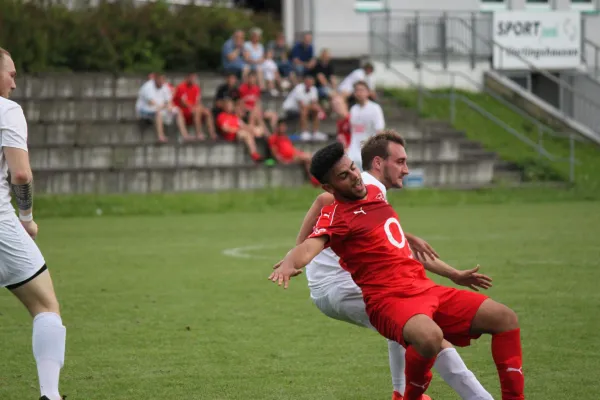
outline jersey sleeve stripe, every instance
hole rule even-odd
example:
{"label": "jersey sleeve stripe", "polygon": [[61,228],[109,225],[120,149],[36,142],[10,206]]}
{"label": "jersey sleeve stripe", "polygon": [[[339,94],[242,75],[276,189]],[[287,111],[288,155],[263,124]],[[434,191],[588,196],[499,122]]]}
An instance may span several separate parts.
{"label": "jersey sleeve stripe", "polygon": [[333,222],[336,210],[338,205],[336,204],[334,207],[330,220],[330,224],[329,225],[331,226]]}

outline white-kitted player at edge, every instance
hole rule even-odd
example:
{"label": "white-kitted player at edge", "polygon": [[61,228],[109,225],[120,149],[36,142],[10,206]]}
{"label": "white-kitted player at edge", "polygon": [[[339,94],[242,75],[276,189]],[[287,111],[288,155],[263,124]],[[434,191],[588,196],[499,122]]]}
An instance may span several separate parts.
{"label": "white-kitted player at edge", "polygon": [[[317,255],[306,267],[306,272],[311,298],[322,313],[331,318],[375,330],[371,324],[367,315],[361,289],[354,282],[350,274],[340,266],[340,258],[328,247]],[[366,142],[362,150],[362,157],[366,171],[361,174],[364,185],[377,185],[385,196],[388,188],[402,188],[402,179],[406,174],[406,162],[399,157],[402,139],[393,131],[385,131]],[[434,367],[444,380],[465,400],[493,400],[492,396],[486,391],[474,375],[466,366],[460,356],[450,343],[444,341],[443,350],[439,353]],[[404,371],[405,367],[405,350],[400,344],[388,340],[389,361],[394,391],[392,400],[401,400],[406,386]],[[297,238],[297,244],[302,243],[310,234],[323,207],[334,202],[333,195],[326,193],[319,195],[306,215]],[[429,244],[422,239],[408,233],[403,233],[413,252],[423,262],[442,262]],[[459,285],[472,286],[472,279],[478,269],[459,271],[448,266],[449,270],[453,270],[452,280]],[[425,394],[422,399],[430,399]]]}
{"label": "white-kitted player at edge", "polygon": [[360,81],[354,84],[354,96],[357,103],[350,108],[350,127],[351,131],[350,144],[348,148],[348,156],[362,172],[363,169],[362,164],[361,149],[362,143],[371,137],[382,131],[385,127],[385,121],[383,111],[380,105],[374,102],[369,99],[369,87],[364,81]]}
{"label": "white-kitted player at edge", "polygon": [[[44,259],[34,240],[39,230],[33,219],[33,183],[28,154],[27,139],[27,124],[22,108],[16,103],[8,99],[10,94],[16,87],[15,80],[16,72],[14,63],[9,53],[0,47],[0,175],[0,256],[0,284],[12,292],[26,307],[33,318],[33,352],[37,365],[41,400],[60,400],[59,387],[59,378],[65,355],[66,330],[62,323],[52,281]],[[19,218],[11,204],[11,191],[18,208]],[[10,171],[10,182],[7,180]]]}

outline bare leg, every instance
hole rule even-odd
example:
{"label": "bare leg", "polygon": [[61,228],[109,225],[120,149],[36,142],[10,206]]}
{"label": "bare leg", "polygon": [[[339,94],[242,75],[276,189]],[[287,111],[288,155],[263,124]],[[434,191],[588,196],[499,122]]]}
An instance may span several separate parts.
{"label": "bare leg", "polygon": [[157,111],[155,117],[155,126],[157,134],[158,140],[160,142],[167,142],[168,140],[165,135],[164,130],[162,111]]}

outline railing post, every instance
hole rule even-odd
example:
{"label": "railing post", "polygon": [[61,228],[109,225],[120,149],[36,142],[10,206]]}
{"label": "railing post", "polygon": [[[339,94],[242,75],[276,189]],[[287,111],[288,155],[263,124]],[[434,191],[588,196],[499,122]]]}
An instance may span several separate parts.
{"label": "railing post", "polygon": [[451,124],[454,124],[455,120],[456,109],[455,98],[455,74],[451,73],[450,97],[450,120]]}
{"label": "railing post", "polygon": [[414,43],[415,59],[415,63],[418,64],[420,63],[419,38],[420,37],[419,32],[420,31],[419,27],[420,21],[419,12],[417,11],[415,12],[414,29]]}
{"label": "railing post", "polygon": [[386,32],[387,36],[386,47],[387,51],[386,52],[386,64],[388,68],[390,67],[391,63],[391,47],[389,44],[394,42],[391,37],[391,12],[390,8],[386,8],[385,17],[386,15]]}
{"label": "railing post", "polygon": [[571,132],[569,136],[570,140],[570,164],[569,177],[569,181],[574,184],[575,178],[575,145],[574,134],[572,133]]}
{"label": "railing post", "polygon": [[423,108],[423,78],[422,76],[423,72],[422,67],[420,61],[418,64],[418,105],[417,103],[418,108],[418,112],[421,113]]}
{"label": "railing post", "polygon": [[595,57],[594,66],[594,76],[597,77],[599,76],[599,68],[600,70],[599,61],[600,61],[599,54],[599,48],[596,46],[594,47],[595,53],[594,59]]}
{"label": "railing post", "polygon": [[442,57],[443,66],[444,70],[447,70],[448,64],[448,53],[447,46],[448,42],[447,37],[448,13],[446,12],[445,12],[444,11],[442,18],[441,29],[443,30],[442,33],[441,39]]}
{"label": "railing post", "polygon": [[543,135],[544,135],[542,127],[539,123],[537,126],[538,136],[538,155],[541,159],[542,156],[543,144]]}
{"label": "railing post", "polygon": [[470,54],[471,64],[471,68],[474,69],[475,68],[476,60],[476,16],[475,12],[471,12],[471,26],[470,24],[471,31],[471,49]]}

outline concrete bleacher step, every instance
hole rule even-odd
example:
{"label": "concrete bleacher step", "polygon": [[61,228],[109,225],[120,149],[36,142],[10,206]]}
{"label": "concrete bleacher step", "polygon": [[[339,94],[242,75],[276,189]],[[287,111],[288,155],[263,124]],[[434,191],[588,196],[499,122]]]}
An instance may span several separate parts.
{"label": "concrete bleacher step", "polygon": [[[20,103],[23,100],[51,99],[55,100],[64,99],[80,99],[84,98],[95,99],[135,98],[141,86],[147,79],[144,75],[136,74],[123,74],[116,76],[104,73],[79,73],[75,74],[65,73],[47,73],[38,75],[18,76],[17,81],[17,87],[11,98]],[[215,91],[217,86],[223,82],[223,77],[219,74],[203,72],[199,74],[199,83],[203,93],[212,95]],[[177,84],[185,78],[185,73],[167,74],[167,78],[172,84]]]}
{"label": "concrete bleacher step", "polygon": [[[241,166],[140,168],[85,168],[51,169],[35,172],[36,192],[52,194],[83,193],[139,193],[162,192],[204,191],[213,191],[237,189],[256,189],[274,187],[289,187],[300,186],[306,182],[305,171],[299,166],[282,166],[268,167],[260,165],[245,165]],[[432,187],[469,187],[486,185],[491,181],[494,165],[494,160],[461,160],[457,161],[412,162],[412,169],[422,169],[425,185]]]}
{"label": "concrete bleacher step", "polygon": [[[39,146],[34,145],[29,148],[30,164],[35,172],[48,169],[89,168],[161,168],[170,166],[179,167],[217,167],[231,165],[247,164],[251,163],[244,145],[223,142],[205,143],[171,144],[142,144],[138,143],[120,144],[94,144],[70,146],[56,144]],[[458,161],[465,158],[461,153],[461,141],[452,139],[426,138],[408,140],[407,147],[410,152],[410,162]],[[296,142],[296,148],[309,153],[313,153],[327,143],[321,142]],[[471,161],[476,158],[470,157]]]}

